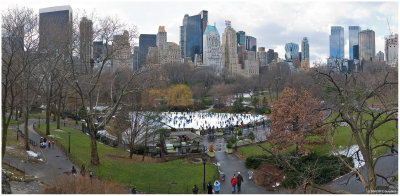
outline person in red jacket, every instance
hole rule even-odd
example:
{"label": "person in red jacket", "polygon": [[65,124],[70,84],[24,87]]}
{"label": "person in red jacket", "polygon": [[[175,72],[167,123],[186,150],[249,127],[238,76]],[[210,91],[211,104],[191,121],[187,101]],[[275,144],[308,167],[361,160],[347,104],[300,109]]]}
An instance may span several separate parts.
{"label": "person in red jacket", "polygon": [[232,190],[232,194],[233,193],[237,192],[235,190],[237,182],[237,179],[234,173],[231,179]]}

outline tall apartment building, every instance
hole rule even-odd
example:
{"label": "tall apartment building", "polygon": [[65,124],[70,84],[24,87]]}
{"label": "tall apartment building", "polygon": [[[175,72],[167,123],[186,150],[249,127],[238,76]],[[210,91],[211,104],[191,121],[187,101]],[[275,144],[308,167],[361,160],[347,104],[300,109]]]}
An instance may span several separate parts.
{"label": "tall apartment building", "polygon": [[80,56],[81,64],[79,72],[83,73],[87,73],[92,70],[93,66],[94,66],[93,49],[93,25],[92,21],[87,19],[86,17],[82,17],[81,21],[80,22]]}
{"label": "tall apartment building", "polygon": [[226,27],[223,34],[222,35],[222,57],[224,72],[225,72],[227,76],[234,76],[238,75],[240,67],[239,67],[237,49],[237,38],[236,31],[231,27],[230,22],[231,21],[226,21]]}
{"label": "tall apartment building", "polygon": [[267,52],[265,51],[265,47],[260,47],[259,46],[258,51],[256,55],[256,59],[259,66],[266,66],[267,64]]}
{"label": "tall apartment building", "polygon": [[269,49],[267,52],[267,64],[269,64],[274,61],[275,57],[274,56],[274,50],[273,49]]}
{"label": "tall apartment building", "polygon": [[375,57],[375,32],[372,30],[364,30],[359,32],[359,57],[361,62],[368,61],[373,61]]}
{"label": "tall apartment building", "polygon": [[113,72],[114,72],[118,69],[128,69],[133,70],[133,55],[131,51],[131,47],[129,41],[129,32],[125,30],[122,34],[113,36],[113,41],[112,45],[113,51],[113,56],[111,64]]}
{"label": "tall apartment building", "polygon": [[354,46],[357,45],[358,45],[358,35],[361,30],[362,29],[358,26],[349,26],[349,60],[356,59],[358,58],[354,58]]}
{"label": "tall apartment building", "polygon": [[211,67],[214,73],[219,76],[221,75],[223,70],[222,63],[222,57],[221,42],[219,33],[216,27],[214,26],[208,25],[203,35],[203,64],[208,66]]}
{"label": "tall apartment building", "polygon": [[72,10],[71,6],[68,5],[64,6],[60,6],[44,8],[39,9],[39,49],[42,51],[53,52],[57,50],[61,50],[67,47],[70,43],[72,39]]}
{"label": "tall apartment building", "polygon": [[344,58],[344,28],[340,26],[333,26],[331,27],[330,42],[330,58],[336,59],[340,59]]}
{"label": "tall apartment building", "polygon": [[156,38],[156,47],[148,47],[147,62],[147,63],[152,64],[167,64],[178,63],[182,62],[181,53],[180,49],[178,44],[171,42],[167,42],[167,33],[164,26],[159,26],[158,31]]}
{"label": "tall apartment building", "polygon": [[398,65],[398,34],[394,34],[396,35],[392,35],[385,37],[385,50],[386,60],[387,64],[393,67],[399,66]]}

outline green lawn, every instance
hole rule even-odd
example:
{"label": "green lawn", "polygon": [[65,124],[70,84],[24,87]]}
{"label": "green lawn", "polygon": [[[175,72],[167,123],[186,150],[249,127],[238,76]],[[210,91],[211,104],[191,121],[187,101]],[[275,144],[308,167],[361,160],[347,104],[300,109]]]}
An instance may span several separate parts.
{"label": "green lawn", "polygon": [[10,122],[9,126],[14,126],[20,124],[24,123],[22,122],[24,121],[19,121],[18,119],[18,121],[13,119],[12,117],[10,120]]}
{"label": "green lawn", "polygon": [[[398,136],[398,131],[396,127],[396,121],[391,121],[384,124],[375,130],[375,136],[376,140],[372,139],[371,140],[372,145],[375,145],[381,142],[389,139]],[[357,144],[353,138],[351,141],[351,132],[350,127],[338,127],[335,129],[335,133],[333,137],[335,146],[338,148],[341,146],[343,147],[350,144],[352,145]],[[241,154],[245,157],[256,155],[265,154],[265,152],[261,148],[256,145],[251,145],[249,146],[242,147],[238,149],[239,154]],[[309,146],[310,150],[317,152],[319,154],[331,154],[331,143],[327,143],[323,145]],[[385,153],[390,149],[386,147],[381,147],[376,149],[374,153],[375,156]],[[270,147],[268,141],[261,144],[265,147]],[[329,134],[330,141],[332,137]]]}
{"label": "green lawn", "polygon": [[[139,191],[149,193],[191,193],[191,189],[195,183],[198,187],[202,187],[203,175],[203,164],[190,164],[182,159],[160,163],[152,163],[134,162],[127,159],[118,159],[112,155],[117,155],[128,156],[128,153],[121,150],[104,145],[98,142],[98,148],[101,166],[95,168],[95,176],[108,180],[118,181],[131,189],[134,184]],[[68,149],[68,132],[71,132],[71,152],[70,159],[79,167],[83,162],[86,166],[90,161],[90,140],[88,136],[84,135],[81,131],[66,127],[61,127],[64,132],[54,131],[56,126],[51,124],[51,134],[56,136],[55,140],[57,144],[61,144],[62,148]],[[217,177],[217,168],[212,164],[206,164],[206,181],[214,181]],[[35,129],[43,135],[45,132],[45,126],[41,126],[40,129]]]}

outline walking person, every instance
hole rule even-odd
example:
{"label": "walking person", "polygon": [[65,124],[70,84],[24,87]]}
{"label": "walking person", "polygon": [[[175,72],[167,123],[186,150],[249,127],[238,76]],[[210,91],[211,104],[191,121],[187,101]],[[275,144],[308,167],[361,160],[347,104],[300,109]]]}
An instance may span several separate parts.
{"label": "walking person", "polygon": [[72,167],[72,171],[71,172],[75,178],[77,172],[75,167],[73,165]]}
{"label": "walking person", "polygon": [[195,184],[194,187],[192,189],[193,194],[198,194],[198,190],[199,190]]}
{"label": "walking person", "polygon": [[93,173],[93,169],[91,167],[89,170],[89,176],[92,184]]}
{"label": "walking person", "polygon": [[53,140],[51,144],[53,149],[54,149],[55,144],[55,140],[54,142]]}
{"label": "walking person", "polygon": [[211,183],[211,181],[209,181],[208,185],[207,183],[207,188],[208,194],[213,194],[212,191],[213,191],[213,187]]}
{"label": "walking person", "polygon": [[235,193],[236,192],[235,187],[236,189],[237,179],[235,175],[234,173],[230,181],[232,186],[232,193]]}
{"label": "walking person", "polygon": [[80,173],[81,173],[82,176],[85,176],[85,168],[84,164],[82,164]]}
{"label": "walking person", "polygon": [[215,180],[214,184],[214,188],[215,194],[219,194],[220,188],[220,182],[217,180]]}
{"label": "walking person", "polygon": [[241,183],[243,182],[243,178],[240,173],[241,172],[238,172],[237,179],[237,189],[239,193],[241,190]]}

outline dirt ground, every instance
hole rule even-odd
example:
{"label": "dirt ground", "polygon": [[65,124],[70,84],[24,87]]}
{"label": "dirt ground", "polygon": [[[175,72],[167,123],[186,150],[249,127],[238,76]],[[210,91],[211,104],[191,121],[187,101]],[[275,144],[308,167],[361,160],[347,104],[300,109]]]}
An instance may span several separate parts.
{"label": "dirt ground", "polygon": [[253,177],[254,182],[258,185],[264,187],[268,190],[277,190],[280,185],[281,185],[283,180],[284,180],[285,176],[284,170],[277,167],[273,165],[265,163],[258,168],[254,170]]}

